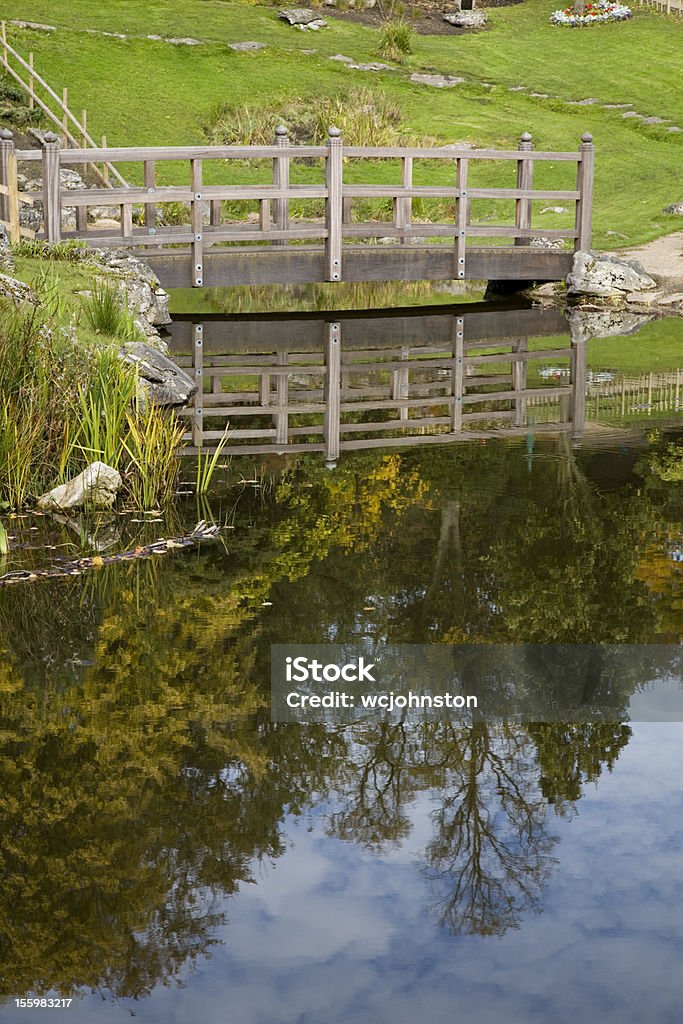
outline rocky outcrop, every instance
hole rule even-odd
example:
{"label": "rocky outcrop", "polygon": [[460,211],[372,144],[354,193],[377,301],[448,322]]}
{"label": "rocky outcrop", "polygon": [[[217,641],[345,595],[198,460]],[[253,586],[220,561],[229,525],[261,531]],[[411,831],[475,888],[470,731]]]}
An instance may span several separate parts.
{"label": "rocky outcrop", "polygon": [[644,292],[656,288],[656,282],[648,276],[639,261],[623,259],[608,253],[597,253],[579,250],[574,256],[573,267],[567,278],[567,293],[569,297],[594,297],[624,301],[628,294]]}
{"label": "rocky outcrop", "polygon": [[44,510],[57,509],[62,511],[85,506],[92,508],[108,508],[112,506],[122,483],[121,477],[117,470],[101,462],[93,462],[83,472],[70,481],[53,489],[40,497],[37,502],[38,508]]}
{"label": "rocky outcrop", "polygon": [[198,389],[197,384],[182,370],[163,354],[144,343],[135,342],[124,345],[120,350],[121,359],[137,368],[143,398],[155,404],[162,406],[180,408],[185,407]]}

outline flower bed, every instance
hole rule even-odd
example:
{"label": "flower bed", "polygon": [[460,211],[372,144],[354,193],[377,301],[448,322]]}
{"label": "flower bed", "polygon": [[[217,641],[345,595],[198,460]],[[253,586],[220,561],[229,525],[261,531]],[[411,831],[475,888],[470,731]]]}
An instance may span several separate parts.
{"label": "flower bed", "polygon": [[578,15],[572,6],[554,12],[550,17],[551,23],[555,25],[574,27],[579,27],[590,24],[611,21],[621,21],[626,20],[632,16],[632,12],[629,7],[617,2],[609,2],[609,0],[602,0],[602,2],[586,3],[584,13]]}

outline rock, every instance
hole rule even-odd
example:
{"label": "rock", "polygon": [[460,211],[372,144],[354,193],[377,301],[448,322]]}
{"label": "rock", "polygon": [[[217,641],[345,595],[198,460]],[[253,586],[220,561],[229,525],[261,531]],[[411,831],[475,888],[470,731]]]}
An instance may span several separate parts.
{"label": "rock", "polygon": [[574,254],[573,268],[567,278],[568,295],[617,296],[624,297],[626,293],[645,291],[656,288],[656,282],[647,275],[639,262],[625,260],[610,254],[603,254],[584,251],[579,251]]}
{"label": "rock", "polygon": [[566,287],[563,282],[557,282],[551,281],[525,289],[520,294],[526,296],[536,303],[544,306],[553,305],[557,305],[561,302],[563,302],[566,291]]}
{"label": "rock", "polygon": [[0,224],[0,273],[10,275],[14,274],[14,259],[11,252],[9,235],[4,225]]}
{"label": "rock", "polygon": [[455,27],[464,28],[482,28],[487,24],[488,18],[486,13],[482,10],[465,10],[443,15],[443,20]]}
{"label": "rock", "polygon": [[164,41],[169,44],[176,45],[181,45],[192,46],[203,45],[202,41],[200,40],[189,37],[175,38],[166,38]]}
{"label": "rock", "polygon": [[384,71],[393,71],[396,69],[391,66],[380,62],[370,62],[368,63],[349,63],[345,65],[350,69],[354,69],[377,72]]}
{"label": "rock", "polygon": [[626,298],[627,305],[649,310],[654,307],[659,308],[664,307],[670,310],[678,304],[680,295],[675,293],[669,293],[663,290],[657,290],[644,293],[638,292],[627,293]]}
{"label": "rock", "polygon": [[316,30],[326,26],[326,22],[320,17],[319,13],[310,9],[300,8],[294,9],[284,9],[279,12],[279,18],[286,21],[291,25],[301,29],[311,29]]}
{"label": "rock", "polygon": [[557,214],[566,213],[568,212],[567,208],[560,206],[552,206],[541,209],[541,214],[552,213]]}
{"label": "rock", "polygon": [[266,48],[266,44],[258,41],[245,41],[241,42],[228,44],[229,48],[238,52],[252,52],[259,51]]}
{"label": "rock", "polygon": [[99,221],[104,219],[112,221],[120,222],[120,206],[92,206],[88,208],[88,222],[94,222]]}
{"label": "rock", "polygon": [[679,216],[683,216],[683,201],[672,204],[663,209],[663,213]]}
{"label": "rock", "polygon": [[530,239],[529,243],[530,247],[549,249],[563,249],[565,246],[564,240],[560,238],[549,238],[545,236],[535,236]]}
{"label": "rock", "polygon": [[49,32],[53,32],[57,31],[56,27],[51,25],[26,21],[17,20],[13,20],[9,23],[17,28],[30,29],[36,31]]}
{"label": "rock", "polygon": [[85,506],[97,508],[110,508],[122,483],[121,477],[117,470],[101,462],[93,462],[82,473],[67,483],[57,487],[38,498],[37,507],[41,509],[56,509],[65,510]]}
{"label": "rock", "polygon": [[353,64],[354,60],[353,58],[340,54],[336,54],[329,57],[328,59],[349,64]]}
{"label": "rock", "polygon": [[439,88],[448,88],[463,83],[465,79],[448,75],[413,73],[410,77],[410,81],[421,84]]}
{"label": "rock", "polygon": [[42,203],[36,203],[34,207],[22,202],[20,204],[19,221],[21,226],[36,232],[40,229],[43,221],[42,210]]}
{"label": "rock", "polygon": [[0,298],[10,300],[14,305],[28,304],[34,306],[38,306],[38,300],[31,288],[26,284],[4,273],[0,273]]}
{"label": "rock", "polygon": [[145,395],[156,405],[181,408],[187,404],[198,389],[198,385],[181,369],[174,364],[169,358],[144,343],[136,342],[124,345],[120,350],[120,356],[124,361],[133,365],[138,369],[141,387]]}
{"label": "rock", "polygon": [[584,310],[573,306],[565,310],[565,315],[569,323],[572,342],[584,342],[594,338],[603,338],[635,334],[647,323],[651,321],[652,317],[621,309],[617,310]]}

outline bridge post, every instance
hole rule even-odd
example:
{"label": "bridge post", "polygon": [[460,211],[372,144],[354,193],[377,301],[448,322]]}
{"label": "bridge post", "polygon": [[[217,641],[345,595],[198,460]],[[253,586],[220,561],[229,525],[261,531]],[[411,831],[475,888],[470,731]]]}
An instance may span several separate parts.
{"label": "bridge post", "polygon": [[455,322],[455,339],[453,351],[452,389],[451,426],[451,432],[458,433],[462,431],[463,399],[465,390],[464,317],[456,317]]}
{"label": "bridge post", "polygon": [[[289,157],[278,157],[273,159],[273,183],[278,189],[289,190],[289,176],[290,162]],[[289,222],[289,202],[287,198],[276,198],[273,202],[273,216],[275,227],[279,232],[287,230]],[[279,148],[288,148],[290,144],[287,127],[280,125],[275,130],[274,145]],[[286,239],[279,239],[274,241],[274,245],[286,245]]]}
{"label": "bridge post", "polygon": [[576,204],[575,227],[577,234],[575,245],[575,250],[590,250],[592,237],[592,208],[594,165],[595,154],[591,133],[585,133],[581,138],[581,144],[579,148],[581,159],[578,164],[577,175],[577,190],[580,194],[580,198]]}
{"label": "bridge post", "polygon": [[195,324],[193,330],[193,357],[194,375],[198,390],[192,399],[193,407],[192,435],[193,443],[197,448],[201,448],[203,441],[203,419],[204,385],[203,338],[203,324]]}
{"label": "bridge post", "polygon": [[[532,214],[532,199],[517,199],[515,225],[517,229],[526,231],[531,228]],[[517,160],[517,189],[531,190],[533,186],[533,164],[530,159]],[[519,138],[518,151],[528,152],[533,150],[532,135],[525,131]],[[531,238],[522,236],[514,238],[514,245],[519,246],[528,246]]]}
{"label": "bridge post", "polygon": [[326,243],[326,281],[340,281],[342,277],[342,159],[342,142],[340,130],[334,126],[330,126],[327,144],[328,150],[326,164],[326,181],[328,193],[326,215],[327,236]]}
{"label": "bridge post", "polygon": [[192,269],[192,281],[194,287],[201,287],[203,283],[203,195],[202,191],[203,171],[202,159],[192,159],[190,163],[191,171],[191,189],[192,193],[191,208],[191,227],[193,238],[191,247]]}
{"label": "bridge post", "polygon": [[43,153],[42,162],[44,223],[45,237],[49,243],[58,243],[61,239],[60,151],[60,139],[55,133],[49,132],[43,136]]}

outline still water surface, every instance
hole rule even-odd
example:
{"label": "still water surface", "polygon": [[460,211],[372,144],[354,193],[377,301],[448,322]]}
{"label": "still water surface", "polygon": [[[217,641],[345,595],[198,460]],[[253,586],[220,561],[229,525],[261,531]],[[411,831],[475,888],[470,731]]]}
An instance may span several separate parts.
{"label": "still water surface", "polygon": [[[670,645],[673,664],[683,633],[681,485],[667,479],[672,429],[647,444],[642,430],[605,430],[573,447],[566,436],[473,442],[404,451],[349,452],[332,473],[317,456],[236,464],[207,513],[224,524],[224,542],[152,560],[112,565],[89,575],[0,590],[0,1018],[11,1022],[43,1020],[49,1012],[81,1020],[253,1024],[358,1024],[582,1022],[667,1024],[679,1020],[683,998],[683,725],[651,723],[404,726],[376,723],[344,728],[271,724],[269,708],[270,644],[371,640],[382,643],[592,642]],[[18,520],[4,571],[79,550],[92,554],[93,533],[117,550],[182,531],[208,511],[188,502],[176,523],[131,522],[81,524],[81,533],[40,520]],[[14,998],[51,993],[75,997],[69,1010],[18,1010]],[[626,696],[640,683],[622,679]]]}

